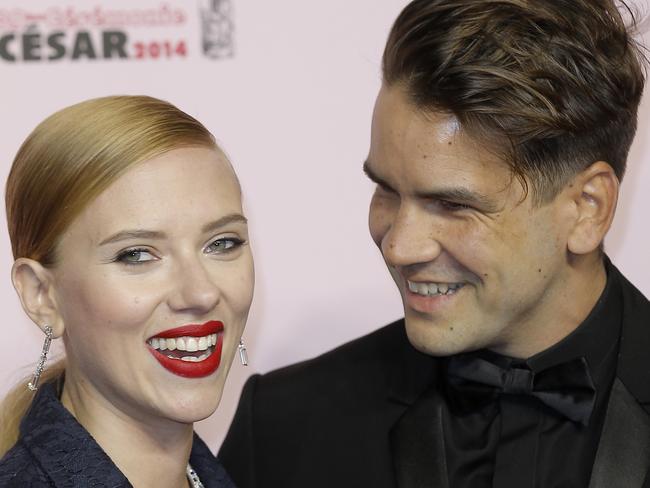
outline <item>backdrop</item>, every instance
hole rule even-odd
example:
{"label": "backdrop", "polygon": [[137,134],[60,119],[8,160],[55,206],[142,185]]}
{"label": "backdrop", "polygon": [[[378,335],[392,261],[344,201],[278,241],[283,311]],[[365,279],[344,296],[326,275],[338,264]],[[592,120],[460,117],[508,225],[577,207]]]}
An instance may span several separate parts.
{"label": "backdrop", "polygon": [[[367,209],[372,187],[360,170],[368,148],[371,111],[380,82],[380,55],[392,21],[407,2],[403,0],[253,1],[242,0],[110,0],[51,0],[1,0],[0,7],[0,97],[2,136],[0,140],[0,178],[3,183],[18,147],[35,125],[54,111],[83,99],[112,94],[147,94],[169,100],[207,124],[231,158],[243,185],[257,272],[256,294],[245,336],[251,361],[248,369],[234,363],[220,409],[197,429],[213,449],[218,447],[230,421],[246,376],[314,356],[402,316],[400,299],[367,232]],[[650,297],[650,144],[650,103],[646,95],[614,226],[607,240],[607,250],[628,278]],[[11,256],[3,210],[0,215],[0,301],[3,312],[3,339],[0,343],[0,395],[30,372],[40,352],[43,334],[25,317],[10,282]]]}

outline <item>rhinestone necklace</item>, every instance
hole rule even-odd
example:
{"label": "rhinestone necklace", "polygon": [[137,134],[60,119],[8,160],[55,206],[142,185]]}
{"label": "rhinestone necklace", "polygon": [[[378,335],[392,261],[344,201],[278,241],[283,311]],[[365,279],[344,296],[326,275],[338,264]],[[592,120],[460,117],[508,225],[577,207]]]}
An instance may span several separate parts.
{"label": "rhinestone necklace", "polygon": [[204,486],[200,480],[199,477],[195,471],[191,466],[188,462],[188,464],[186,469],[186,473],[192,487],[193,488],[204,488]]}

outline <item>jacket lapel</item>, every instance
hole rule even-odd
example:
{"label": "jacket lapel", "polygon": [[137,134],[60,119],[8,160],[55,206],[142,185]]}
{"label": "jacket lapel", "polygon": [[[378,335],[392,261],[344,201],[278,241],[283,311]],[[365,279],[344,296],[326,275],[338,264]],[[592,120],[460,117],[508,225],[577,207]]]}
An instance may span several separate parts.
{"label": "jacket lapel", "polygon": [[395,479],[397,488],[448,488],[445,461],[444,439],[442,429],[442,412],[443,402],[435,387],[439,368],[437,359],[417,351],[409,342],[402,321],[400,341],[402,345],[400,354],[393,358],[397,362],[389,370],[389,402],[397,405],[401,414],[391,428],[389,435],[391,454],[395,471]]}
{"label": "jacket lapel", "polygon": [[623,295],[623,313],[617,377],[612,388],[605,420],[597,452],[589,488],[650,488],[650,420],[650,357],[647,353],[650,349],[650,302],[608,261],[610,275],[620,281]]}
{"label": "jacket lapel", "polygon": [[650,418],[618,378],[614,382],[610,396],[607,412],[600,441],[595,460],[589,488],[640,488],[650,467]]}
{"label": "jacket lapel", "polygon": [[643,405],[646,412],[650,415],[650,356],[648,352],[650,348],[650,301],[628,281],[612,266],[622,284],[623,294],[623,312],[621,342],[617,375],[628,390],[637,401]]}
{"label": "jacket lapel", "polygon": [[58,399],[54,383],[47,383],[40,386],[30,409],[21,424],[21,433],[22,441],[40,467],[45,473],[52,485],[58,488],[91,487],[131,488],[132,485],[90,435],[65,408]]}
{"label": "jacket lapel", "polygon": [[405,413],[391,431],[390,436],[394,459],[397,483],[398,488],[448,488],[448,478],[446,468],[444,438],[442,428],[442,414],[443,402],[441,396],[435,388],[429,388]]}

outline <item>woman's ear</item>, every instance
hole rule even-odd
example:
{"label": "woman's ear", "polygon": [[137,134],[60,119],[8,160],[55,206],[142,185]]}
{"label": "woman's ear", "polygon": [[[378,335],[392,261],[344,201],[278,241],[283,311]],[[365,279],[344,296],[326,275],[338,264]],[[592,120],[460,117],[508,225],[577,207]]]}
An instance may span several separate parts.
{"label": "woman's ear", "polygon": [[593,164],[575,176],[571,186],[572,196],[577,212],[577,217],[569,235],[568,244],[569,251],[575,254],[586,254],[599,248],[612,222],[616,209],[619,187],[619,181],[612,167],[605,162],[600,161]]}
{"label": "woman's ear", "polygon": [[23,308],[32,321],[43,330],[45,325],[52,327],[54,337],[60,337],[64,330],[64,325],[55,300],[52,273],[37,261],[26,258],[18,258],[13,265],[11,275],[12,282],[21,302]]}

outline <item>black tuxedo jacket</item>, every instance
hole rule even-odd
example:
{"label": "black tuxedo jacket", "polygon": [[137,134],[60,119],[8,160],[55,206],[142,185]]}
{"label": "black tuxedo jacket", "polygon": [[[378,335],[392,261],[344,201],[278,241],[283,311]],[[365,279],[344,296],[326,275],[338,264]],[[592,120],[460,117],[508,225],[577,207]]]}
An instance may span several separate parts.
{"label": "black tuxedo jacket", "polygon": [[[401,320],[314,359],[266,374],[252,376],[245,385],[235,419],[218,456],[239,488],[448,488],[443,440],[438,407],[435,399],[424,398],[438,375],[437,360],[416,351],[408,341]],[[623,286],[623,325],[617,372],[595,461],[589,488],[650,488],[650,306],[650,302],[613,267]]]}

